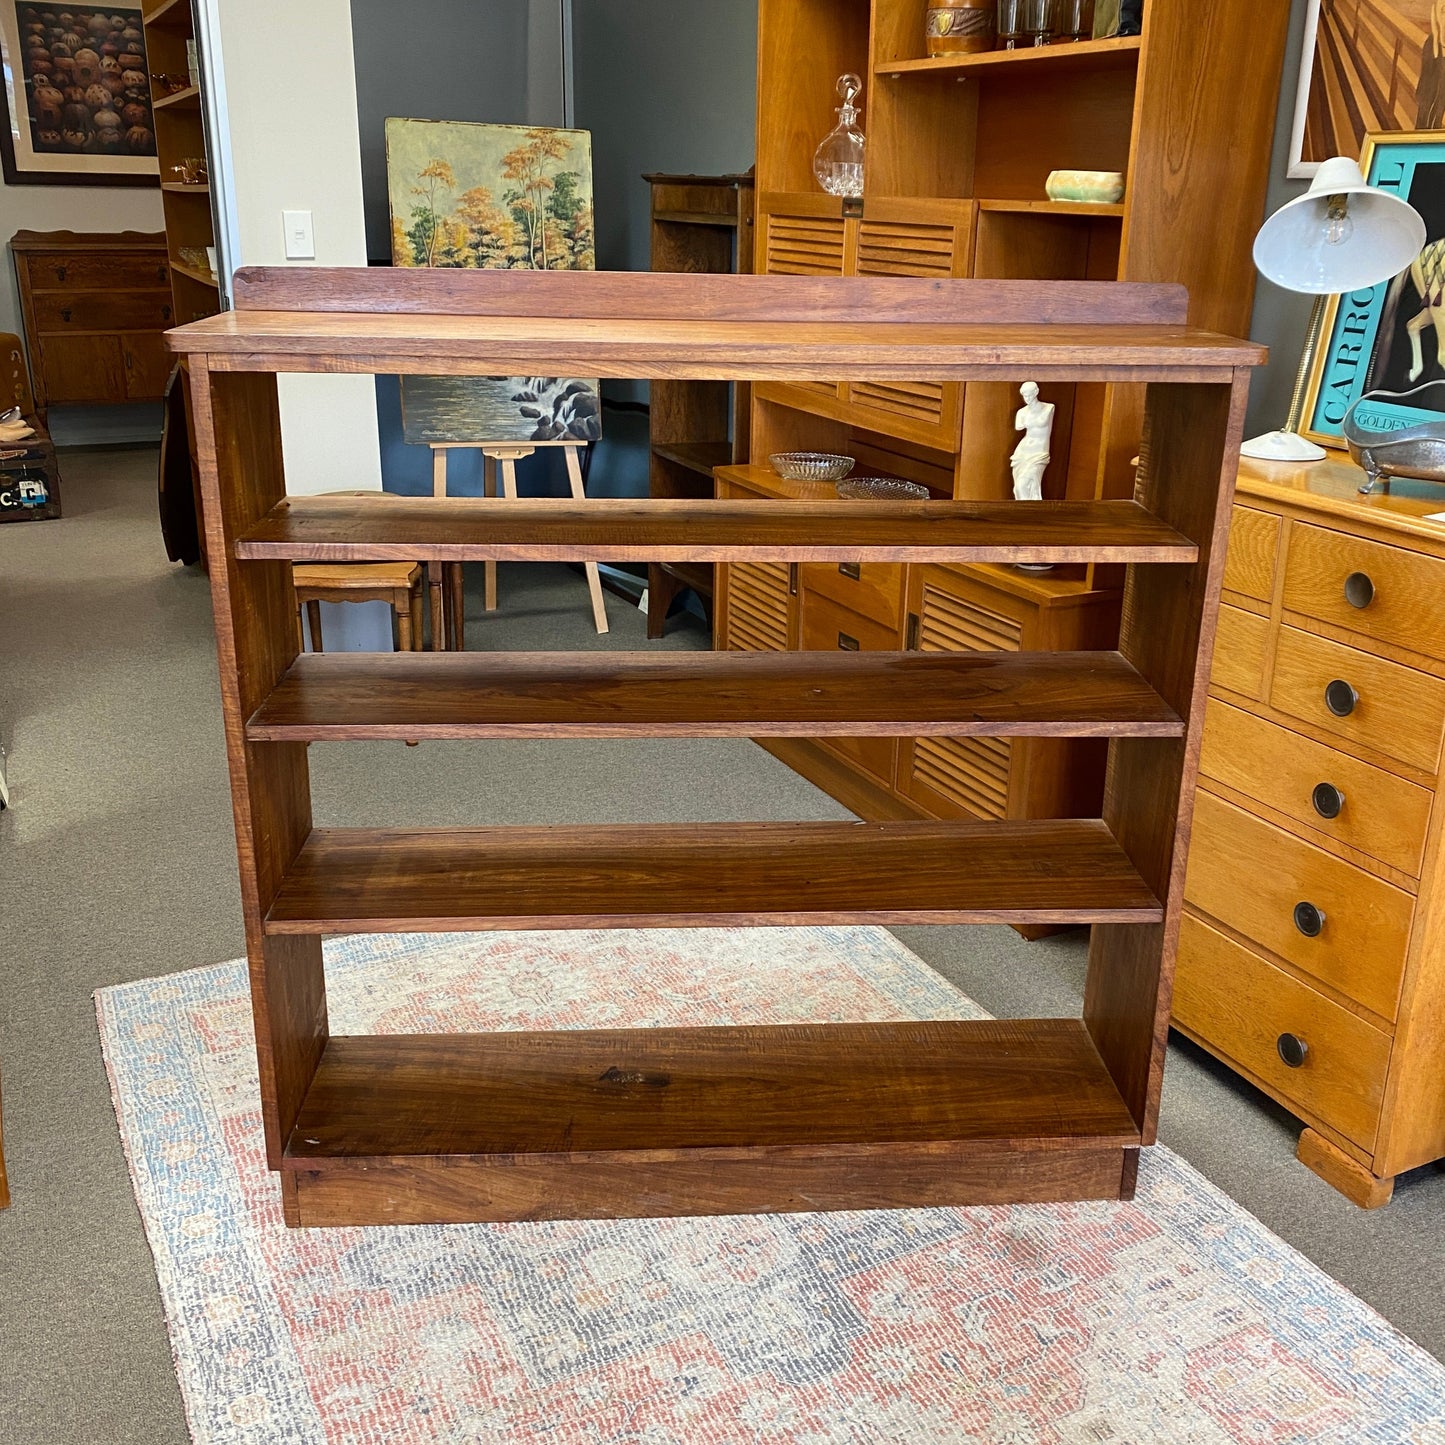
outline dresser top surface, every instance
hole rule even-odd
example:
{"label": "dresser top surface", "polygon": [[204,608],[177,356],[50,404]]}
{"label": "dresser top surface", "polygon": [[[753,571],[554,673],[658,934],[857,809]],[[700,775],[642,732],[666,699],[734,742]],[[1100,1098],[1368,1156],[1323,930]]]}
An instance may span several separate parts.
{"label": "dresser top surface", "polygon": [[1241,458],[1237,499],[1243,506],[1255,502],[1286,506],[1316,513],[1321,520],[1372,530],[1384,529],[1398,533],[1401,541],[1416,545],[1424,541],[1445,555],[1445,520],[1426,520],[1433,515],[1445,518],[1445,485],[1404,478],[1390,479],[1388,490],[1366,497],[1359,493],[1365,474],[1342,452],[1330,451],[1325,461],[1307,464],[1267,462]]}

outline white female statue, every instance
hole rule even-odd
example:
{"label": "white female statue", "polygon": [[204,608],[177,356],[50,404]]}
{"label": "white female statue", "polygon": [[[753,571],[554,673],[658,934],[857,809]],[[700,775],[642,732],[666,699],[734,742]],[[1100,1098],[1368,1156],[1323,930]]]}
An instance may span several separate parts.
{"label": "white female statue", "polygon": [[1015,429],[1025,434],[1011,458],[1015,499],[1022,501],[1042,501],[1042,480],[1051,459],[1051,436],[1056,409],[1053,404],[1039,402],[1039,386],[1031,381],[1023,384],[1020,390],[1025,404],[1016,414]]}

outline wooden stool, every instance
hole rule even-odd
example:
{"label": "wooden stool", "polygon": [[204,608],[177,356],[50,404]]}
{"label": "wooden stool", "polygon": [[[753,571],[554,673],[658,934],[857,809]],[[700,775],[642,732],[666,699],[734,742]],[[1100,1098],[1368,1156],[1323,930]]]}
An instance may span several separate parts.
{"label": "wooden stool", "polygon": [[[320,607],[322,601],[352,603],[381,600],[392,607],[396,621],[396,648],[400,651],[421,650],[423,623],[423,568],[419,563],[389,563],[295,564],[293,570],[299,618],[303,606],[307,615],[313,652],[323,652]],[[433,650],[443,650],[440,633],[433,633]]]}

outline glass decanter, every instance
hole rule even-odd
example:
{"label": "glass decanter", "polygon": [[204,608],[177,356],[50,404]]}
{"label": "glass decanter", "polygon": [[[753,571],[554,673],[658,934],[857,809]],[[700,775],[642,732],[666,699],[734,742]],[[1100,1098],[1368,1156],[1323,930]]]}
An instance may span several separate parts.
{"label": "glass decanter", "polygon": [[831,195],[849,198],[861,198],[863,194],[865,136],[856,125],[861,110],[853,103],[862,90],[862,83],[858,75],[849,73],[840,77],[836,89],[844,104],[837,110],[838,123],[818,148],[814,158],[814,173],[821,187]]}

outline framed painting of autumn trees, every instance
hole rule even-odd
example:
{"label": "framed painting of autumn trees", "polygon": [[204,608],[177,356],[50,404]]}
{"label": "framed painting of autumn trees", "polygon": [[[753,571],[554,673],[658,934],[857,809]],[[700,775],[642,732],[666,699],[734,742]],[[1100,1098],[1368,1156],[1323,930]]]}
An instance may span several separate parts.
{"label": "framed painting of autumn trees", "polygon": [[[400,267],[595,270],[591,141],[586,131],[393,118],[385,122],[393,264]],[[402,386],[404,429],[407,442],[590,441],[600,436],[600,405],[597,380],[537,378],[406,377]]]}

